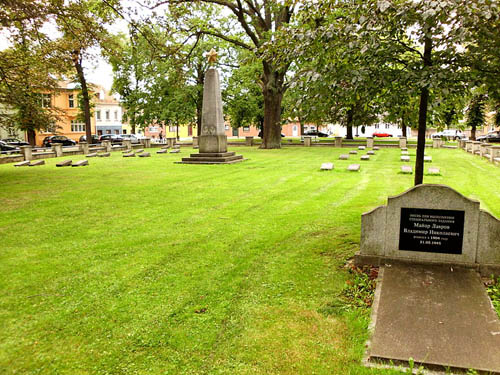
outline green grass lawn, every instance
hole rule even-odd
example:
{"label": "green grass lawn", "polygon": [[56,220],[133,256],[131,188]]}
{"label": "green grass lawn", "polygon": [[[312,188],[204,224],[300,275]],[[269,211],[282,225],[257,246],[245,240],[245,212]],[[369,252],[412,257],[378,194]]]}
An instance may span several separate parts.
{"label": "green grass lawn", "polygon": [[[412,186],[414,177],[400,174],[399,149],[383,149],[363,165],[359,173],[346,172],[347,165],[360,157],[347,161],[336,160],[347,149],[290,147],[276,150],[236,147],[232,148],[250,160],[234,165],[180,165],[172,163],[192,151],[182,148],[182,154],[155,155],[148,158],[122,158],[118,151],[109,158],[91,158],[87,168],[55,168],[56,159],[48,159],[46,166],[27,168],[0,165],[0,291],[0,374],[394,374],[398,371],[366,369],[360,365],[367,333],[369,311],[342,306],[338,301],[349,275],[344,265],[359,248],[360,214],[386,202],[387,196],[397,194]],[[500,218],[500,168],[460,150],[431,150],[433,165],[441,167],[442,176],[425,176],[425,183],[446,183],[468,197],[480,200],[483,208]],[[320,163],[334,161],[335,171],[319,172]]]}

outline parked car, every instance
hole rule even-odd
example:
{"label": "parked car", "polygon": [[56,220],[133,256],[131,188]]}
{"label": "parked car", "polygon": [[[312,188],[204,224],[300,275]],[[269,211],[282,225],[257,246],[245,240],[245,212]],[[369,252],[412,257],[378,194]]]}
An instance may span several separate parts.
{"label": "parked car", "polygon": [[0,141],[0,149],[1,153],[10,153],[18,151],[19,149],[14,146],[10,145],[9,145],[5,142],[4,141]]}
{"label": "parked car", "polygon": [[56,136],[51,136],[45,137],[42,143],[43,148],[44,147],[50,147],[52,144],[57,143],[62,143],[64,147],[65,146],[72,146],[76,145],[76,141],[72,140],[65,136],[59,135],[54,135]]}
{"label": "parked car", "polygon": [[325,133],[317,130],[311,130],[304,132],[303,136],[309,136],[324,137],[328,137],[328,134]]}
{"label": "parked car", "polygon": [[130,139],[132,144],[136,144],[140,143],[140,141],[138,137],[134,134],[121,134],[120,137],[124,139]]}
{"label": "parked car", "polygon": [[372,134],[374,138],[375,137],[392,137],[392,134],[384,132],[376,132]]}
{"label": "parked car", "polygon": [[29,143],[15,138],[5,138],[7,139],[3,139],[2,141],[9,145],[14,146],[18,146],[16,147],[22,146],[29,145]]}
{"label": "parked car", "polygon": [[[100,143],[99,140],[99,136],[92,134],[91,136],[91,140],[90,144],[96,144]],[[79,142],[87,142],[86,139],[86,135],[84,135],[79,138]]]}
{"label": "parked car", "polygon": [[451,129],[447,129],[433,134],[430,136],[434,139],[439,139],[443,138],[456,140],[461,139],[465,139],[465,135],[459,130]]}
{"label": "parked car", "polygon": [[106,135],[101,135],[99,139],[99,142],[101,142],[105,140],[107,140],[111,141],[112,144],[120,144],[123,142],[124,138],[123,139],[120,135],[112,134],[104,134]]}
{"label": "parked car", "polygon": [[488,142],[500,142],[500,131],[492,131],[487,134],[483,136],[480,136],[476,138],[477,141]]}

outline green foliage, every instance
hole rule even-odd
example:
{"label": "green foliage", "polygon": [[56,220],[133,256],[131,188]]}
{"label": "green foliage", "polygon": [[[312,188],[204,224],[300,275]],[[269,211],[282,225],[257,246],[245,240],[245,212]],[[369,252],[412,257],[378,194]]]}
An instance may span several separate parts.
{"label": "green foliage", "polygon": [[349,309],[360,309],[366,311],[372,306],[376,284],[376,280],[378,273],[378,269],[370,267],[362,269],[356,268],[349,268],[350,278],[347,280],[341,295],[344,305]]}
{"label": "green foliage", "polygon": [[496,278],[498,279],[493,279],[492,282],[487,285],[487,290],[494,307],[496,310],[500,318],[500,277]]}
{"label": "green foliage", "polygon": [[482,126],[485,122],[485,102],[486,98],[484,94],[476,94],[471,100],[467,112],[467,118],[466,125],[474,129]]}
{"label": "green foliage", "polygon": [[254,125],[261,127],[263,123],[264,111],[264,103],[261,89],[257,83],[262,72],[262,68],[259,63],[247,57],[246,60],[243,53],[238,59],[244,63],[239,68],[232,71],[230,77],[228,78],[226,87],[223,93],[223,99],[225,103],[224,112],[229,117],[231,125],[234,128],[245,126]]}

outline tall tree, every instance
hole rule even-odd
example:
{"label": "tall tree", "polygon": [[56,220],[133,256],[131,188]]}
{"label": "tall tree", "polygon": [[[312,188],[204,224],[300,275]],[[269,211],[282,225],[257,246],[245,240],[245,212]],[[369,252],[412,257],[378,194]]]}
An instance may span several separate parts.
{"label": "tall tree", "polygon": [[[254,0],[250,1],[230,0],[202,0],[195,2],[188,0],[163,0],[159,1],[152,1],[152,8],[159,9],[164,5],[168,5],[168,11],[177,15],[182,12],[190,21],[185,28],[191,31],[193,36],[198,36],[202,34],[214,36],[247,50],[255,55],[262,65],[262,73],[260,79],[260,84],[264,101],[264,125],[262,148],[281,148],[281,143],[281,103],[287,87],[285,80],[287,71],[293,56],[285,63],[277,64],[276,57],[262,53],[267,46],[276,42],[276,38],[281,35],[279,30],[292,21],[298,6],[295,2],[284,2],[276,0]],[[226,22],[218,22],[210,16],[199,16],[200,4],[210,5],[225,9],[230,16]]]}
{"label": "tall tree", "polygon": [[90,52],[92,47],[100,47],[104,50],[113,50],[113,40],[107,31],[106,27],[112,19],[112,11],[107,7],[94,0],[73,0],[75,1],[65,3],[57,9],[55,19],[58,29],[62,33],[62,37],[58,39],[60,56],[68,65],[72,65],[74,69],[76,82],[78,82],[81,92],[83,117],[85,125],[86,139],[91,140],[91,121],[92,115],[91,94],[85,73],[83,64],[84,60],[93,58],[95,53]]}
{"label": "tall tree", "polygon": [[485,112],[486,96],[483,94],[475,94],[471,100],[469,106],[467,110],[467,121],[466,123],[468,127],[471,127],[471,134],[470,139],[475,141],[476,137],[476,133],[477,127],[483,126],[485,122]]}
{"label": "tall tree", "polygon": [[35,131],[40,130],[47,130],[53,127],[58,118],[59,112],[51,103],[50,92],[55,92],[57,88],[57,82],[55,78],[64,68],[59,60],[53,53],[53,46],[49,37],[40,30],[54,12],[57,1],[48,1],[41,3],[33,0],[10,1],[2,5],[0,12],[0,28],[8,37],[10,47],[0,52],[0,104],[3,108],[0,118],[0,126],[10,128],[14,127],[26,132],[31,145],[35,145]]}

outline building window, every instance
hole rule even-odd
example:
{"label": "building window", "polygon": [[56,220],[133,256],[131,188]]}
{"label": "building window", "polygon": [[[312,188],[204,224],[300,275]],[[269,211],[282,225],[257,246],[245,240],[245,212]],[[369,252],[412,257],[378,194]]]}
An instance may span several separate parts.
{"label": "building window", "polygon": [[114,111],[114,119],[117,120],[118,120],[118,111]]}
{"label": "building window", "polygon": [[69,94],[68,97],[69,104],[69,108],[74,108],[74,96],[73,94]]}
{"label": "building window", "polygon": [[227,125],[225,125],[225,129],[226,131],[229,130],[229,126]]}
{"label": "building window", "polygon": [[96,120],[99,120],[100,122],[101,118],[101,112],[102,111],[98,110],[96,112]]}
{"label": "building window", "polygon": [[42,94],[41,98],[41,102],[43,108],[47,108],[51,107],[51,94]]}
{"label": "building window", "polygon": [[123,134],[127,134],[127,129],[123,129]]}
{"label": "building window", "polygon": [[389,124],[385,124],[385,129],[389,129],[390,127],[390,125]]}
{"label": "building window", "polygon": [[120,134],[120,131],[119,130],[115,130],[115,134],[118,135]]}
{"label": "building window", "polygon": [[103,135],[103,134],[102,130],[98,130],[97,133],[99,135]]}
{"label": "building window", "polygon": [[176,132],[177,128],[176,126],[169,126],[169,132]]}
{"label": "building window", "polygon": [[379,129],[379,124],[375,124],[375,129]]}
{"label": "building window", "polygon": [[105,118],[108,122],[110,119],[110,112],[108,109],[105,113]]}
{"label": "building window", "polygon": [[244,132],[249,132],[250,130],[251,129],[247,126],[243,127],[243,129]]}
{"label": "building window", "polygon": [[111,134],[111,130],[106,130],[106,134]]}
{"label": "building window", "polygon": [[[156,126],[150,126],[149,129],[149,131],[153,133],[157,133],[158,131],[158,127]],[[175,131],[174,129],[173,131]]]}
{"label": "building window", "polygon": [[75,120],[71,120],[71,131],[74,132],[85,132],[86,128],[84,123],[79,122]]}

